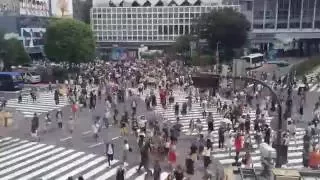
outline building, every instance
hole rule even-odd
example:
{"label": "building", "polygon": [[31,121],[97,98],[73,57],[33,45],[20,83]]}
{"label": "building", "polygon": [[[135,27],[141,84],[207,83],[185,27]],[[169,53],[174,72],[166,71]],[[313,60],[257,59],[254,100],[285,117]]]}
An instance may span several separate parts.
{"label": "building", "polygon": [[253,46],[257,47],[266,51],[273,47],[274,48],[281,48],[284,50],[298,50],[298,54],[303,55],[311,55],[314,53],[319,53],[320,31],[320,0],[240,0],[241,12],[245,14],[252,24],[252,31],[250,35],[250,39]]}
{"label": "building", "polygon": [[192,33],[194,30],[191,25],[195,18],[199,17],[202,13],[206,13],[216,8],[229,7],[239,9],[240,5],[223,5],[218,1],[211,0],[210,3],[201,4],[201,1],[195,1],[191,3],[187,1],[179,2],[179,5],[176,1],[166,2],[159,1],[151,3],[150,1],[138,2],[139,1],[127,2],[123,1],[118,3],[110,1],[109,3],[105,3],[105,1],[93,1],[92,16],[92,27],[95,34],[100,49],[103,49],[115,46],[131,48],[137,48],[141,45],[152,46],[166,46],[175,41],[176,38],[182,35]]}
{"label": "building", "polygon": [[1,30],[8,34],[15,34],[19,36],[26,50],[32,58],[42,58],[44,54],[43,49],[44,39],[43,41],[43,36],[49,23],[50,17],[72,16],[72,0],[0,0],[0,30]]}
{"label": "building", "polygon": [[111,1],[101,0],[93,0],[93,7],[91,13],[91,18],[92,28],[96,35],[96,39],[101,50],[115,46],[124,46],[137,47],[141,45],[163,46],[172,43],[178,36],[192,32],[191,24],[194,18],[215,8],[230,7],[238,9],[245,15],[252,25],[252,29],[249,35],[250,42],[249,46],[260,50],[266,52],[276,49],[283,51],[294,51],[301,55],[310,55],[319,52],[320,34],[320,0],[175,0],[122,0],[115,0]]}
{"label": "building", "polygon": [[73,18],[84,22],[90,24],[90,10],[92,7],[92,0],[74,0],[72,1],[73,5]]}

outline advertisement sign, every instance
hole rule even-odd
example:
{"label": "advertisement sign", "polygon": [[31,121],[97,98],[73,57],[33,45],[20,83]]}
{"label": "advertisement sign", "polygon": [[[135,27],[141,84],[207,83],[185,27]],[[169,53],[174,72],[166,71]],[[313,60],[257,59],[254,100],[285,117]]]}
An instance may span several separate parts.
{"label": "advertisement sign", "polygon": [[0,15],[17,15],[19,12],[19,1],[17,0],[0,0]]}
{"label": "advertisement sign", "polygon": [[51,12],[53,16],[60,17],[73,17],[73,7],[72,0],[51,0]]}
{"label": "advertisement sign", "polygon": [[121,48],[117,47],[118,48],[114,48],[112,49],[111,58],[113,60],[126,60],[128,57],[128,53],[126,49],[125,48]]}
{"label": "advertisement sign", "polygon": [[24,15],[41,16],[49,16],[49,4],[50,0],[21,0],[19,1],[20,5],[20,15]]}
{"label": "advertisement sign", "polygon": [[21,28],[21,33],[20,35],[24,45],[24,47],[40,47],[44,45],[44,41],[43,37],[46,30],[45,28]]}

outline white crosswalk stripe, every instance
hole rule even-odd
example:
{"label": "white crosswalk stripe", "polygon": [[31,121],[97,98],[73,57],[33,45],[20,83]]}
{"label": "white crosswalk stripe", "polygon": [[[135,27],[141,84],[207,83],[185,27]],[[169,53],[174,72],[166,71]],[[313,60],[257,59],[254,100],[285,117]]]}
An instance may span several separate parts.
{"label": "white crosswalk stripe", "polygon": [[[117,160],[112,160],[112,167],[108,168],[107,157],[94,154],[90,154],[52,145],[50,145],[22,140],[10,137],[4,137],[0,139],[0,180],[33,180],[37,179],[50,180],[64,180],[70,177],[76,178],[82,175],[86,179],[99,180],[106,179],[110,180],[115,178],[118,169],[123,164]],[[145,179],[146,173],[142,171],[142,173],[137,173],[138,165],[135,164],[125,167],[125,175],[126,179],[137,180]],[[161,180],[165,180],[170,172],[161,172]],[[5,147],[16,147],[10,149]]]}
{"label": "white crosswalk stripe", "polygon": [[12,99],[8,100],[7,105],[8,108],[13,108],[17,111],[21,112],[24,116],[25,117],[29,118],[34,116],[34,113],[37,113],[38,115],[42,113],[46,113],[53,110],[66,106],[68,103],[67,97],[64,96],[60,97],[58,106],[55,104],[54,97],[54,93],[48,92],[40,92],[36,102],[33,102],[31,96],[23,96],[21,104],[20,102],[19,104],[18,99]]}
{"label": "white crosswalk stripe", "polygon": [[[229,152],[225,148],[221,149],[218,148],[218,128],[221,123],[222,119],[221,115],[217,113],[215,107],[211,107],[213,108],[208,108],[208,112],[212,112],[214,120],[214,130],[211,135],[214,139],[213,143],[214,151],[212,152],[212,156],[220,161],[221,164],[228,166],[235,162],[235,150],[234,146],[231,150],[231,156],[229,156]],[[289,168],[302,168],[303,135],[305,134],[305,130],[301,128],[297,128],[295,139],[296,139],[296,143],[291,139],[288,149],[288,163],[285,165]],[[192,118],[197,119],[199,117],[203,126],[204,134],[206,134],[207,129],[207,124],[206,120],[202,116],[202,109],[198,103],[192,105],[192,110],[188,112],[186,116],[180,116],[180,122],[183,126],[181,131],[190,136],[189,127],[189,123]],[[253,150],[251,154],[254,167],[261,167],[260,151],[255,141],[253,128],[254,124],[253,122],[256,116],[254,110],[248,108],[244,114],[249,114],[251,119],[250,125],[252,130],[250,131],[252,144],[253,144]],[[165,119],[173,123],[177,122],[176,121],[176,117],[174,113],[174,109],[173,105],[168,106],[168,107],[165,111],[159,103],[160,101],[158,91],[155,91],[155,95],[157,96],[157,105],[154,110],[166,118]],[[175,102],[177,102],[181,105],[182,103],[187,101],[186,97],[187,95],[183,92],[179,91],[174,93]],[[273,117],[266,116],[266,121],[269,125]],[[146,95],[149,91],[147,90],[144,95],[139,96],[144,99]],[[245,152],[241,152],[239,157],[240,157],[239,163],[241,159]],[[223,99],[228,103],[226,104],[230,104],[231,100],[227,100]],[[198,133],[193,131],[192,135],[196,135]]]}

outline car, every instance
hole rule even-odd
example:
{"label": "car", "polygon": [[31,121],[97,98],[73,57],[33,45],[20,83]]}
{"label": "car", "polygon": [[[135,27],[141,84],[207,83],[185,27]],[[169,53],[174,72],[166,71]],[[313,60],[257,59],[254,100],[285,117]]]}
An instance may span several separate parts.
{"label": "car", "polygon": [[40,83],[41,81],[41,76],[35,72],[33,71],[29,71],[25,72],[22,72],[23,80],[24,78],[25,83]]}
{"label": "car", "polygon": [[278,66],[279,67],[286,67],[290,65],[290,63],[287,63],[289,62],[282,60],[278,60],[280,61],[268,61],[267,64],[273,64]]}

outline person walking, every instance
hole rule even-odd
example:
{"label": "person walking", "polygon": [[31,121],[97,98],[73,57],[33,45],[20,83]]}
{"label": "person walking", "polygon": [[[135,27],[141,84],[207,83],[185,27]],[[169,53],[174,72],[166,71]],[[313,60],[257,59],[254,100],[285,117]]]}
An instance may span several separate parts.
{"label": "person walking", "polygon": [[34,113],[34,116],[31,121],[31,135],[32,137],[37,139],[39,141],[38,133],[39,123],[39,118],[37,114],[38,113]]}
{"label": "person walking", "polygon": [[125,169],[122,165],[118,168],[116,176],[116,180],[124,180],[125,178],[124,174],[125,176]]}
{"label": "person walking", "polygon": [[154,167],[153,166],[154,170],[153,174],[154,180],[160,180],[161,170],[162,172],[160,165],[159,160],[155,160]]}
{"label": "person walking", "polygon": [[124,166],[128,166],[127,160],[128,154],[128,153],[132,151],[132,150],[129,145],[128,142],[128,140],[126,139],[124,140],[123,151],[123,158],[122,156],[123,164]]}
{"label": "person walking", "polygon": [[63,127],[62,122],[63,117],[61,109],[59,109],[56,113],[56,119],[58,126],[58,128],[62,129],[62,125]]}
{"label": "person walking", "polygon": [[106,154],[108,163],[108,167],[111,168],[111,161],[113,161],[114,155],[114,144],[112,143],[107,143],[106,146]]}
{"label": "person walking", "polygon": [[212,143],[209,138],[208,140],[207,138],[206,147],[204,149],[202,155],[203,153],[203,159],[204,167],[206,170],[211,162],[211,151],[213,150]]}

